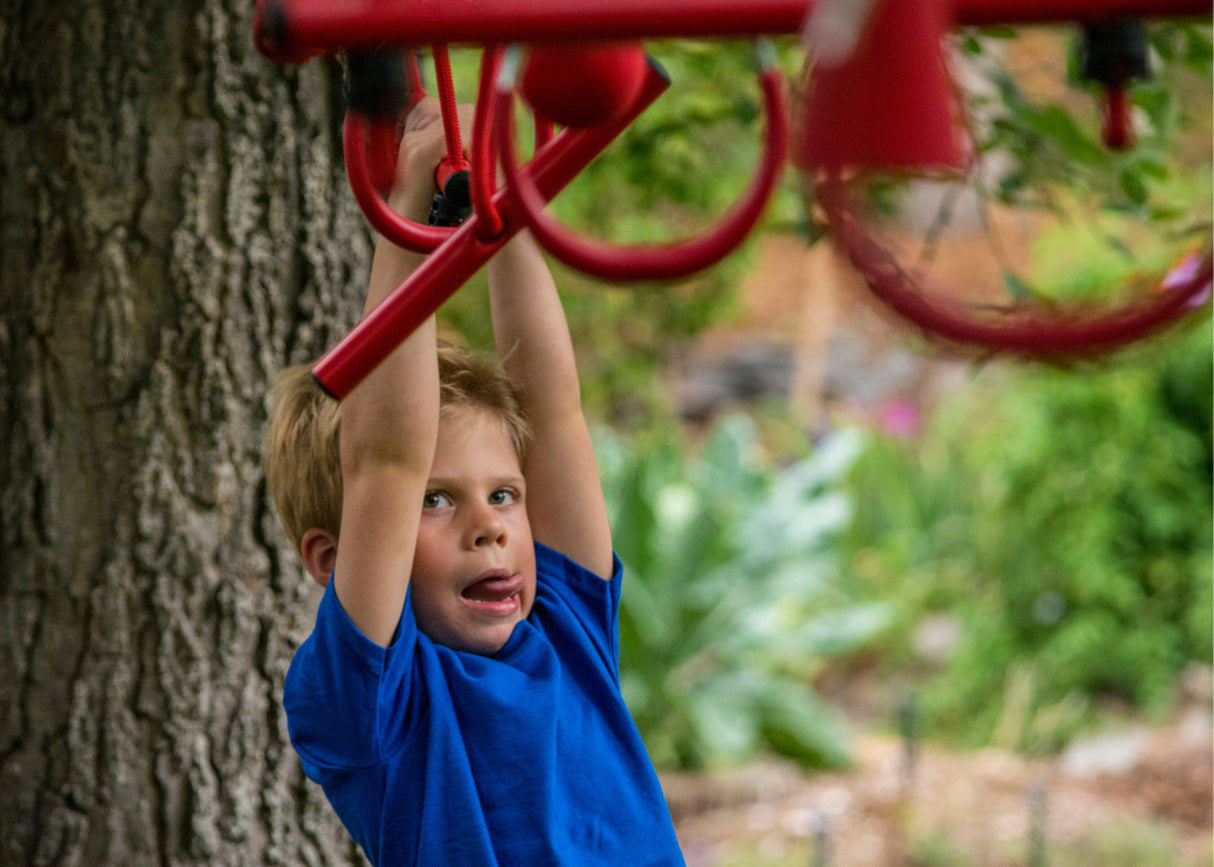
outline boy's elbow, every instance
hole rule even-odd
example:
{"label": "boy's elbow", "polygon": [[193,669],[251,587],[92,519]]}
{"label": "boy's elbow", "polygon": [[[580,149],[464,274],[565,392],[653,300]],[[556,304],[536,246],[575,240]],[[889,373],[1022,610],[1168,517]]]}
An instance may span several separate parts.
{"label": "boy's elbow", "polygon": [[406,422],[386,423],[381,420],[355,419],[353,424],[347,425],[347,418],[343,417],[340,435],[340,459],[344,475],[380,471],[384,468],[393,467],[413,473],[428,473],[432,463],[437,439],[437,419],[413,417]]}

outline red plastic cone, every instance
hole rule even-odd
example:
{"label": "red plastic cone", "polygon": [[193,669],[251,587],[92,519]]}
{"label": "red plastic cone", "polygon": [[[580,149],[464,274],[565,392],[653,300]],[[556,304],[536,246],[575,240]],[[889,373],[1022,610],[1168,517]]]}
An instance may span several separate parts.
{"label": "red plastic cone", "polygon": [[799,117],[798,136],[792,160],[803,170],[840,170],[846,168],[911,171],[960,170],[965,166],[965,151],[954,88],[940,48],[946,22],[943,0],[879,0],[853,53],[838,66],[807,66],[808,90]]}

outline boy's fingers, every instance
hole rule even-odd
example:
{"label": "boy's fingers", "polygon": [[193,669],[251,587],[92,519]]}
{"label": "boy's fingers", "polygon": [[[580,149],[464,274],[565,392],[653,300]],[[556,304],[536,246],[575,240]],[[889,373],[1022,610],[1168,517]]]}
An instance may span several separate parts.
{"label": "boy's fingers", "polygon": [[[400,143],[396,185],[397,191],[407,197],[415,195],[429,202],[430,189],[434,182],[434,171],[444,158],[448,157],[441,105],[434,97],[425,97],[411,109],[404,122],[404,134]],[[475,106],[461,103],[457,108],[461,137],[466,155],[471,140]]]}
{"label": "boy's fingers", "polygon": [[405,118],[404,125],[404,133],[400,145],[401,158],[410,162],[417,160],[437,162],[441,158],[444,139],[440,106],[437,100],[432,97],[426,97],[417,103]]}
{"label": "boy's fingers", "polygon": [[441,122],[441,108],[437,99],[428,96],[419,101],[411,110],[405,119],[404,127],[406,132],[420,130],[436,122]]}
{"label": "boy's fingers", "polygon": [[460,104],[456,107],[462,135],[465,146],[470,142],[472,133],[475,115],[475,106],[471,104]]}

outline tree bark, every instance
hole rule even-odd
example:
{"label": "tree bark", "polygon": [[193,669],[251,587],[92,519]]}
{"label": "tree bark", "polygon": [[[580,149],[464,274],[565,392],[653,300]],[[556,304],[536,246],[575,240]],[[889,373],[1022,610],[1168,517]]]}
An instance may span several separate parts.
{"label": "tree bark", "polygon": [[288,660],[311,624],[316,598],[282,533],[265,489],[261,464],[267,385],[276,368],[316,357],[352,324],[361,302],[370,250],[369,232],[349,193],[339,153],[340,77],[329,60],[283,69],[261,58],[252,47],[252,2],[225,0],[0,0],[0,519],[0,863],[7,865],[347,864],[362,860],[317,788],[305,780],[288,739],[280,699]]}

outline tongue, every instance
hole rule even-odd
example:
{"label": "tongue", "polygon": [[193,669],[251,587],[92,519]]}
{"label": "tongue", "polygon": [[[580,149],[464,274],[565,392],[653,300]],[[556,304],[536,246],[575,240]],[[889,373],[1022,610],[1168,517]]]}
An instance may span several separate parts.
{"label": "tongue", "polygon": [[461,594],[466,598],[479,600],[502,601],[510,597],[516,591],[509,577],[494,577],[482,580],[466,588]]}

